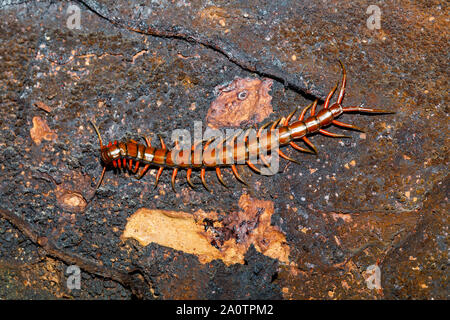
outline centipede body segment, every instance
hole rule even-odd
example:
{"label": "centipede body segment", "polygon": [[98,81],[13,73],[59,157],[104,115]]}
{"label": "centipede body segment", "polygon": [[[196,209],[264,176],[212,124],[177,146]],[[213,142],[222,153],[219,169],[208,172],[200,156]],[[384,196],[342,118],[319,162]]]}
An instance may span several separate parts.
{"label": "centipede body segment", "polygon": [[[364,131],[358,127],[335,120],[345,112],[374,113],[380,114],[393,112],[381,109],[375,109],[358,106],[343,107],[342,102],[344,97],[346,84],[346,71],[342,63],[340,63],[343,73],[341,85],[337,100],[331,105],[330,100],[337,89],[338,84],[327,94],[322,110],[317,110],[318,100],[303,109],[296,121],[292,120],[298,108],[287,116],[261,126],[259,130],[252,136],[250,130],[244,131],[227,138],[212,139],[194,144],[192,147],[183,149],[177,145],[171,150],[167,148],[162,138],[160,136],[160,149],[152,146],[150,139],[145,138],[145,144],[141,144],[134,140],[129,140],[125,142],[110,142],[106,145],[103,144],[98,128],[92,123],[99,138],[101,158],[104,166],[101,177],[96,187],[99,187],[108,166],[112,166],[119,169],[123,168],[137,174],[138,179],[142,178],[151,166],[159,167],[156,177],[156,187],[164,168],[173,169],[171,183],[174,190],[177,173],[182,169],[187,170],[187,183],[194,188],[191,178],[193,170],[200,171],[201,181],[205,188],[209,190],[205,175],[207,169],[214,169],[219,181],[225,186],[221,171],[222,167],[230,167],[237,180],[246,183],[239,173],[236,164],[246,164],[253,170],[260,173],[262,167],[269,166],[266,155],[276,150],[280,157],[293,162],[298,162],[287,155],[278,147],[289,145],[298,151],[310,153],[317,153],[317,149],[307,136],[318,133],[331,137],[342,138],[346,136],[330,132],[323,128],[334,125],[348,129]],[[300,146],[295,142],[302,139],[308,147]],[[310,110],[310,116],[306,117],[307,110]]]}

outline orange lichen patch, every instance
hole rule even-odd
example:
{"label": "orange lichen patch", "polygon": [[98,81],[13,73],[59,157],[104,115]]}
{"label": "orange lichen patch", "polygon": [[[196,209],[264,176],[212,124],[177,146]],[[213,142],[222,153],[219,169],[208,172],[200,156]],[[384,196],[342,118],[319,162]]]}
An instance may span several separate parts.
{"label": "orange lichen patch", "polygon": [[63,182],[57,186],[55,192],[57,200],[58,206],[64,210],[70,212],[77,213],[82,212],[86,209],[87,203],[86,198],[90,198],[93,189],[90,185],[91,181],[90,177],[75,171],[72,175],[64,177]]}
{"label": "orange lichen patch", "polygon": [[33,105],[49,113],[51,112],[51,108],[47,105],[44,103],[40,101],[38,101],[33,104]]}
{"label": "orange lichen patch", "polygon": [[218,97],[212,103],[209,109],[206,119],[209,126],[213,128],[217,128],[229,126],[240,126],[243,124],[250,124],[260,122],[270,115],[273,111],[271,103],[272,98],[269,93],[273,81],[270,79],[265,79],[237,78],[227,85],[215,87],[218,92]]}
{"label": "orange lichen patch", "polygon": [[87,203],[83,196],[79,193],[77,192],[73,192],[69,190],[61,190],[60,194],[57,198],[58,204],[64,209],[71,212],[83,212],[86,207]]}
{"label": "orange lichen patch", "polygon": [[344,222],[348,223],[352,222],[352,216],[350,214],[346,214],[336,213],[333,212],[330,214],[334,221],[338,221],[338,219],[342,219]]}
{"label": "orange lichen patch", "polygon": [[242,258],[252,243],[256,250],[267,256],[277,259],[285,263],[289,263],[289,255],[290,249],[286,242],[285,236],[278,227],[271,225],[271,217],[274,212],[273,202],[251,198],[248,194],[243,194],[239,201],[239,206],[244,210],[233,214],[227,215],[223,221],[224,229],[231,231],[230,239],[224,243],[224,248],[233,247],[242,254]]}
{"label": "orange lichen patch", "polygon": [[289,255],[290,249],[286,242],[284,234],[275,226],[271,226],[271,217],[274,211],[273,202],[255,199],[243,194],[239,202],[242,211],[227,214],[222,221],[218,220],[219,214],[215,212],[206,212],[199,210],[193,215],[183,212],[160,210],[140,209],[129,218],[121,239],[133,238],[145,246],[152,242],[191,254],[197,255],[201,263],[206,263],[219,258],[227,265],[244,263],[244,256],[252,243],[256,249],[263,254],[289,264]]}
{"label": "orange lichen patch", "polygon": [[30,131],[31,138],[32,138],[34,142],[39,146],[43,139],[48,141],[55,140],[57,139],[57,134],[52,131],[51,131],[46,122],[46,121],[37,116],[33,118],[33,127]]}

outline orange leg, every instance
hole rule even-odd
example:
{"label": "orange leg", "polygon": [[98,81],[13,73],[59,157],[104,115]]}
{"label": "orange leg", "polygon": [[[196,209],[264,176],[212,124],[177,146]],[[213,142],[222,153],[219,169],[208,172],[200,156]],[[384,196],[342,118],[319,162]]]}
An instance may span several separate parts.
{"label": "orange leg", "polygon": [[315,153],[309,149],[304,148],[299,146],[295,143],[291,141],[290,144],[293,148],[299,151],[305,152],[308,153]]}
{"label": "orange leg", "polygon": [[159,139],[160,139],[161,147],[163,150],[166,150],[166,146],[161,135],[158,135]]}
{"label": "orange leg", "polygon": [[317,149],[307,137],[303,137],[302,139],[303,139],[305,143],[307,143],[314,151],[316,155],[317,153]]}
{"label": "orange leg", "polygon": [[301,163],[296,160],[292,158],[291,158],[285,154],[279,149],[278,148],[278,152],[281,157],[287,160],[294,162],[298,164],[299,164]]}
{"label": "orange leg", "polygon": [[327,136],[338,138],[352,138],[349,136],[333,133],[323,129],[319,129],[319,132]]}
{"label": "orange leg", "polygon": [[260,127],[257,133],[257,137],[260,137],[261,134],[264,129],[268,127],[271,123],[272,122],[269,122]]}
{"label": "orange leg", "polygon": [[206,170],[207,169],[203,168],[201,170],[201,179],[202,183],[207,190],[210,191],[211,191],[208,187],[206,183],[205,172],[206,174]]}
{"label": "orange leg", "polygon": [[137,177],[137,179],[141,179],[150,166],[150,164],[146,164],[143,169],[139,174]]}
{"label": "orange leg", "polygon": [[221,174],[220,167],[216,167],[216,174],[219,180],[224,186],[228,188],[228,187],[225,183]]}
{"label": "orange leg", "polygon": [[240,176],[235,165],[233,164],[231,167],[233,173],[239,181],[240,181],[247,186],[248,186],[247,182]]}
{"label": "orange leg", "polygon": [[337,120],[333,120],[332,123],[338,126],[342,127],[359,131],[364,132],[364,130],[356,126],[349,124],[344,123]]}
{"label": "orange leg", "polygon": [[[301,113],[299,117],[299,121],[302,121],[304,118],[308,109],[312,107],[310,106],[314,105],[311,103],[311,104],[304,108]],[[314,104],[317,105],[318,101],[319,100],[315,100]]]}
{"label": "orange leg", "polygon": [[186,176],[188,184],[194,189],[195,189],[195,187],[191,180],[192,168],[189,168],[187,171],[187,178]]}
{"label": "orange leg", "polygon": [[246,160],[246,163],[251,169],[260,174],[261,174],[261,172],[252,162],[248,160],[247,162]]}
{"label": "orange leg", "polygon": [[176,192],[175,185],[176,176],[178,172],[178,168],[175,168],[173,171],[171,182],[172,188],[174,191],[175,192]]}
{"label": "orange leg", "polygon": [[331,98],[338,86],[338,84],[336,84],[334,88],[331,90],[326,98],[324,106],[324,109],[327,109],[329,106],[330,100]]}
{"label": "orange leg", "polygon": [[275,129],[282,119],[283,118],[278,118],[280,119],[275,120],[272,125],[270,129],[271,131]]}
{"label": "orange leg", "polygon": [[155,184],[154,188],[156,188],[159,181],[159,180],[164,168],[162,167],[160,167],[157,173],[156,178]]}
{"label": "orange leg", "polygon": [[289,122],[296,112],[297,112],[298,108],[298,107],[292,111],[284,121],[283,125],[286,126],[290,123]]}
{"label": "orange leg", "polygon": [[[138,169],[140,164],[138,160],[136,163],[136,164],[135,168],[133,172],[135,174],[136,173]],[[130,168],[131,170],[131,167]]]}
{"label": "orange leg", "polygon": [[147,145],[147,147],[151,147],[151,138],[145,137],[144,138],[144,139]]}
{"label": "orange leg", "polygon": [[314,102],[311,109],[310,114],[311,116],[315,115],[316,107],[317,107],[317,103],[316,101],[318,100],[314,101]]}
{"label": "orange leg", "polygon": [[270,168],[271,166],[267,159],[264,155],[260,154],[262,155],[259,156],[261,161],[266,167]]}

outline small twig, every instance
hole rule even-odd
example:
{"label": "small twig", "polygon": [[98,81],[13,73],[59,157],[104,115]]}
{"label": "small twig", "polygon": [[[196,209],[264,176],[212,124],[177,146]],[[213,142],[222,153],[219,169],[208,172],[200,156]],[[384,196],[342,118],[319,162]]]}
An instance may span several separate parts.
{"label": "small twig", "polygon": [[69,265],[74,264],[89,273],[97,275],[101,277],[110,279],[117,282],[130,289],[135,296],[142,299],[145,295],[145,288],[151,292],[153,291],[151,282],[142,271],[137,269],[126,272],[105,267],[91,260],[85,258],[74,253],[69,253],[65,252],[52,241],[35,230],[33,226],[23,219],[15,214],[7,210],[0,209],[0,216],[7,220],[19,230],[34,243],[44,249],[47,255],[60,260]]}

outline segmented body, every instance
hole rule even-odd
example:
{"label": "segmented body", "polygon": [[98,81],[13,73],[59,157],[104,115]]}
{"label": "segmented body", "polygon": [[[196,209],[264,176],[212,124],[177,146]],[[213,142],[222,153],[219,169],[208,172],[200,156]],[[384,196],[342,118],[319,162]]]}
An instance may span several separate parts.
{"label": "segmented body", "polygon": [[[278,147],[288,145],[302,152],[316,153],[317,149],[306,136],[317,132],[332,137],[347,137],[324,130],[323,128],[332,124],[349,129],[363,131],[355,126],[337,121],[336,118],[345,112],[384,113],[393,113],[385,110],[366,108],[358,106],[354,107],[343,107],[341,104],[345,93],[346,77],[345,69],[341,63],[343,71],[341,88],[336,102],[330,106],[330,100],[336,89],[337,84],[329,93],[321,110],[316,113],[317,100],[302,111],[297,121],[290,122],[297,109],[285,118],[281,118],[260,128],[255,137],[251,140],[250,131],[228,138],[214,141],[214,148],[209,148],[212,144],[213,140],[199,143],[187,149],[177,148],[170,150],[166,147],[164,142],[160,136],[161,148],[153,148],[149,139],[145,138],[146,145],[138,143],[133,140],[110,143],[103,147],[98,129],[94,126],[99,137],[101,148],[101,157],[105,166],[98,186],[100,184],[107,166],[112,165],[117,168],[126,168],[135,173],[142,166],[137,178],[142,177],[150,166],[158,166],[159,170],[156,179],[156,185],[164,168],[173,168],[172,185],[175,190],[175,179],[179,169],[186,169],[188,183],[193,187],[191,180],[192,169],[200,170],[202,183],[208,189],[205,179],[205,169],[215,168],[219,180],[224,184],[220,171],[220,167],[230,167],[238,180],[245,182],[239,174],[236,167],[236,163],[245,163],[255,171],[260,172],[255,159],[252,155],[257,155],[261,160],[259,164],[267,165],[267,161],[263,155],[266,155],[274,150],[282,157],[291,161],[296,161],[282,152]],[[304,148],[299,146],[293,141],[302,139],[310,148]],[[305,113],[311,108],[310,116],[305,119]],[[239,136],[243,142],[239,144]]]}

